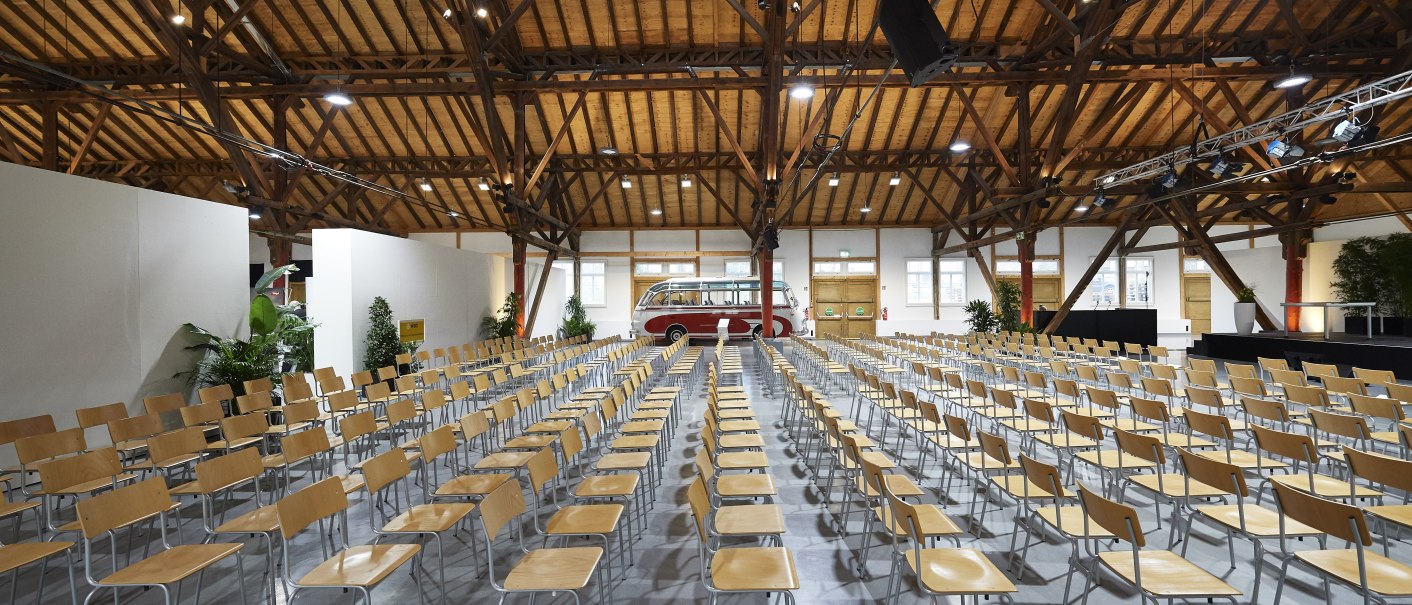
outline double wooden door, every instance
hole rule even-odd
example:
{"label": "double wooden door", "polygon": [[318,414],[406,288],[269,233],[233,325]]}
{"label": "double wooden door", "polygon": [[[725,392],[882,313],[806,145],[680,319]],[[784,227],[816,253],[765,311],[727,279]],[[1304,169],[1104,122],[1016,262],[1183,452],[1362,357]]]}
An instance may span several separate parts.
{"label": "double wooden door", "polygon": [[1210,274],[1185,274],[1183,278],[1183,316],[1188,319],[1192,336],[1194,339],[1211,330]]}
{"label": "double wooden door", "polygon": [[[1061,278],[1054,275],[1032,276],[1032,298],[1033,310],[1038,310],[1042,305],[1045,309],[1055,311],[1061,306],[1064,296]],[[997,276],[996,280],[1013,282],[1018,286],[1020,281],[1018,276]]]}
{"label": "double wooden door", "polygon": [[845,276],[841,277],[814,277],[811,282],[812,305],[811,316],[815,321],[816,333],[820,336],[833,334],[848,338],[875,334],[876,324],[878,285],[877,276]]}

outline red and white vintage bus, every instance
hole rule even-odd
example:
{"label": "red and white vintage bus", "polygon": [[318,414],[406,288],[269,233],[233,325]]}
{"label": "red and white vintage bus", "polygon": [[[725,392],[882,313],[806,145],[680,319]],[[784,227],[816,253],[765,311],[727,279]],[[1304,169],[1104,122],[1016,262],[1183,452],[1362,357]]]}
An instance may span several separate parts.
{"label": "red and white vintage bus", "polygon": [[[761,330],[760,281],[758,277],[674,278],[652,285],[636,305],[632,322],[633,336],[651,335],[663,338],[668,342],[675,342],[684,337],[715,337],[719,319],[729,319],[729,333],[733,336],[747,336]],[[776,280],[773,285],[774,333],[777,337],[807,333],[804,313],[792,291],[785,282]]]}

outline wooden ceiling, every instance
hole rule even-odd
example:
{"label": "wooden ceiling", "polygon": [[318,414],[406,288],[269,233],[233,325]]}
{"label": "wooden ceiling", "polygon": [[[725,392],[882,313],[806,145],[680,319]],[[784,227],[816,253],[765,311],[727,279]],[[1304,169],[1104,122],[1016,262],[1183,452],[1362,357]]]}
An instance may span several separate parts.
{"label": "wooden ceiling", "polygon": [[[878,0],[800,0],[797,13],[734,0],[484,0],[48,0],[0,1],[0,159],[264,209],[259,228],[287,234],[318,226],[357,226],[390,232],[480,228],[517,229],[539,244],[563,244],[579,229],[733,226],[755,232],[768,215],[783,226],[896,225],[937,227],[973,242],[989,234],[1075,221],[1116,222],[1125,212],[1083,213],[1095,176],[1193,142],[1201,122],[1215,135],[1409,68],[1412,7],[1390,0],[940,0],[935,8],[961,55],[956,67],[922,87],[909,88],[874,22]],[[1412,152],[1400,147],[1343,163],[1280,174],[1270,182],[1233,184],[1194,202],[1206,221],[1322,221],[1412,209]],[[402,200],[295,167],[163,119],[159,111],[179,114],[403,192]],[[1289,201],[1288,194],[1324,184],[1331,169],[1357,172],[1357,181],[1331,205]],[[1384,137],[1412,129],[1412,105],[1392,104],[1376,115]],[[477,185],[534,181],[505,207]],[[38,64],[126,96],[119,105],[30,64]],[[1271,86],[1293,65],[1314,80],[1289,92]],[[847,136],[826,165],[813,143],[819,133]],[[342,109],[322,99],[336,89],[356,102]],[[1144,199],[1139,188],[1117,196],[1119,209]],[[806,101],[787,95],[796,83],[818,91]],[[1060,179],[1044,207],[1037,201],[1050,176]],[[956,140],[973,146],[962,154],[947,149]],[[1135,222],[1161,219],[1145,209]]]}

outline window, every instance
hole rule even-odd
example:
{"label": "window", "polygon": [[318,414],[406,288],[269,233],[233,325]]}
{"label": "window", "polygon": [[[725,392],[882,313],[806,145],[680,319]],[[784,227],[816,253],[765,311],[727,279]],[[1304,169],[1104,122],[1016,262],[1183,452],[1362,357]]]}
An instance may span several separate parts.
{"label": "window", "polygon": [[876,263],[872,261],[851,261],[846,263],[846,267],[848,275],[869,275],[876,274]]}
{"label": "window", "polygon": [[695,275],[696,271],[696,265],[693,263],[669,263],[667,266],[667,272],[672,275]]}
{"label": "window", "polygon": [[[602,261],[580,261],[580,270],[582,282],[580,286],[580,294],[583,304],[587,306],[606,306],[606,263]],[[570,267],[569,276],[572,281],[572,267]]]}
{"label": "window", "polygon": [[696,276],[696,263],[652,261],[634,263],[634,274],[638,276]]}
{"label": "window", "polygon": [[665,270],[663,263],[657,262],[640,262],[636,263],[634,271],[636,275],[665,275]]}
{"label": "window", "polygon": [[1196,257],[1183,258],[1183,272],[1186,274],[1210,274],[1210,268],[1204,259]]}
{"label": "window", "polygon": [[[1036,259],[1032,261],[1032,273],[1036,275],[1059,275],[1059,263],[1058,259]],[[1021,262],[1017,259],[997,259],[995,267],[995,273],[1000,274],[1017,275],[1021,273]]]}
{"label": "window", "polygon": [[[734,259],[725,261],[725,276],[730,277],[749,277],[753,275],[751,268],[752,263],[750,259]],[[783,261],[773,261],[773,275],[778,278],[783,275]]]}
{"label": "window", "polygon": [[[1126,306],[1149,307],[1153,305],[1153,262],[1151,258],[1137,257],[1125,258],[1124,270],[1127,290],[1124,298]],[[1118,262],[1115,258],[1105,261],[1089,286],[1088,294],[1093,305],[1099,308],[1119,306],[1119,278],[1117,272]]]}
{"label": "window", "polygon": [[928,260],[910,260],[906,261],[906,277],[907,281],[906,294],[906,304],[910,306],[919,306],[932,305],[932,262]]}
{"label": "window", "polygon": [[958,260],[939,259],[937,263],[937,273],[938,299],[940,304],[963,304],[965,295],[965,260]]}
{"label": "window", "polygon": [[840,275],[844,274],[844,264],[840,262],[829,262],[814,262],[813,273],[816,275]]}

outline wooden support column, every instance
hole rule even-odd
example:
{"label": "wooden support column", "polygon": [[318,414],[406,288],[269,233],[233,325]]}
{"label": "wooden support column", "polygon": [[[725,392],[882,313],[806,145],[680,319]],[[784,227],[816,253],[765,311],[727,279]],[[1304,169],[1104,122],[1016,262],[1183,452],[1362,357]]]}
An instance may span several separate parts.
{"label": "wooden support column", "polygon": [[1034,242],[1032,238],[1016,241],[1019,252],[1021,301],[1020,310],[1020,320],[1025,323],[1033,323],[1033,266]]}
{"label": "wooden support column", "polygon": [[[1296,303],[1303,302],[1302,296],[1303,263],[1304,257],[1302,250],[1303,232],[1293,232],[1285,236],[1284,249],[1286,279],[1285,302],[1290,303]],[[1288,331],[1299,331],[1300,313],[1300,307],[1290,306],[1285,308],[1285,325]]]}
{"label": "wooden support column", "polygon": [[513,290],[520,302],[520,309],[516,321],[516,332],[518,336],[524,337],[524,332],[525,275],[526,249],[527,243],[524,239],[516,237],[512,241],[512,250]]}
{"label": "wooden support column", "polygon": [[773,338],[774,334],[773,325],[773,283],[774,279],[773,270],[773,251],[767,246],[762,246],[758,255],[760,281],[761,319],[761,335],[765,338]]}

